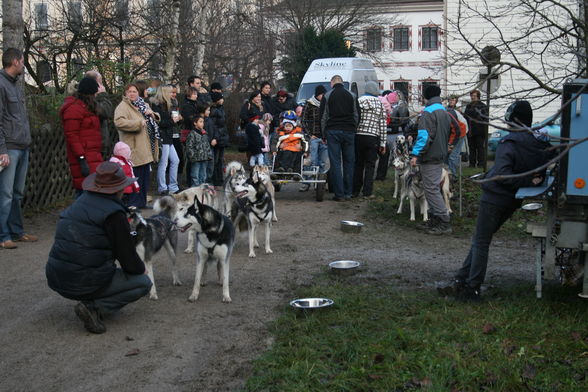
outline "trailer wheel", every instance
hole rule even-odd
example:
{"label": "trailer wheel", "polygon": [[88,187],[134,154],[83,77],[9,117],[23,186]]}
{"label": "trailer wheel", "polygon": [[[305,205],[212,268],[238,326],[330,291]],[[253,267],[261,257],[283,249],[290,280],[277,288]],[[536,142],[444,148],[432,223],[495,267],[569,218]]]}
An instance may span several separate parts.
{"label": "trailer wheel", "polygon": [[320,183],[316,183],[316,201],[321,202],[323,201],[324,197],[325,187],[325,183],[323,182],[318,182]]}

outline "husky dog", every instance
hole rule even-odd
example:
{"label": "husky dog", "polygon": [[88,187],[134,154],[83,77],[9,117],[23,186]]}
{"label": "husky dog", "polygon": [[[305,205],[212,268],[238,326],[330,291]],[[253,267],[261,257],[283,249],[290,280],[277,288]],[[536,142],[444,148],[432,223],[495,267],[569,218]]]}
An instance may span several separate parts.
{"label": "husky dog", "polygon": [[428,221],[428,205],[424,193],[421,176],[418,167],[413,168],[407,164],[402,175],[402,185],[400,197],[400,204],[396,214],[401,214],[404,200],[408,196],[410,205],[410,220],[415,222],[415,204],[417,200],[420,201],[420,211],[423,215],[423,221]]}
{"label": "husky dog", "polygon": [[153,284],[150,291],[150,299],[158,300],[154,278],[152,258],[163,246],[172,260],[172,273],[173,285],[181,285],[177,272],[176,265],[177,231],[173,221],[175,213],[176,204],[174,200],[171,196],[167,196],[155,201],[154,208],[157,214],[148,218],[144,218],[138,211],[132,211],[129,216],[129,223],[132,229],[136,234],[136,249],[139,256],[144,262],[149,276]]}
{"label": "husky dog", "polygon": [[[198,186],[189,188],[177,194],[172,195],[178,204],[186,205],[184,204],[192,205],[195,199],[197,199],[203,204],[217,208],[222,207],[224,202],[215,190],[214,187],[207,184],[202,184]],[[194,252],[195,231],[191,229],[188,233],[188,244],[184,252],[189,254]]]}
{"label": "husky dog", "polygon": [[398,135],[396,138],[392,147],[392,152],[394,172],[394,192],[393,197],[396,198],[398,197],[399,186],[401,183],[401,178],[405,168],[409,163],[409,146],[404,135]]}
{"label": "husky dog", "polygon": [[269,167],[264,165],[263,166],[255,165],[252,170],[252,174],[257,173],[262,182],[265,186],[271,197],[274,208],[272,222],[278,222],[276,212],[275,190],[271,180]]}
{"label": "husky dog", "polygon": [[242,164],[238,162],[234,161],[227,164],[227,175],[225,178],[222,191],[222,195],[224,202],[222,208],[219,208],[220,211],[231,218],[232,204],[236,201],[237,188],[244,185],[248,178]]}
{"label": "husky dog", "polygon": [[229,290],[229,280],[230,258],[233,249],[235,237],[234,227],[230,219],[213,208],[200,202],[197,197],[192,203],[179,202],[175,218],[175,222],[179,230],[183,232],[192,228],[196,232],[197,240],[197,250],[195,278],[193,289],[188,301],[194,302],[198,299],[202,276],[205,275],[207,261],[216,261],[219,282],[222,286],[223,302],[231,302]]}
{"label": "husky dog", "polygon": [[450,204],[450,200],[452,196],[452,194],[450,191],[450,183],[449,172],[444,167],[442,170],[442,175],[441,180],[440,187],[448,213],[451,214],[452,210]]}
{"label": "husky dog", "polygon": [[259,225],[265,224],[265,250],[266,254],[273,253],[270,247],[270,238],[273,213],[273,203],[270,195],[258,174],[254,172],[249,180],[244,184],[237,187],[237,197],[232,207],[231,216],[233,220],[233,224],[240,229],[244,229],[245,222],[249,233],[249,257],[256,257],[253,247],[259,247],[256,234]]}

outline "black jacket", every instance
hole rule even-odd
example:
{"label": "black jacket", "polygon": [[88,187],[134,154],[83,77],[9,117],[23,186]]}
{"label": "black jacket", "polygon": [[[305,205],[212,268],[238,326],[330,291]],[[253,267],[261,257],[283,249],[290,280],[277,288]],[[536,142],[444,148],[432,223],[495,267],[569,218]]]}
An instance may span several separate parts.
{"label": "black jacket", "polygon": [[220,148],[224,148],[228,147],[230,143],[228,134],[226,126],[226,119],[224,107],[223,105],[216,105],[211,107],[210,117],[214,122],[217,132],[218,142],[217,147]]}
{"label": "black jacket", "polygon": [[198,101],[189,100],[186,96],[182,105],[181,106],[180,113],[183,118],[183,123],[184,129],[193,129],[194,125],[191,122],[190,118],[198,114],[197,109]]}
{"label": "black jacket", "polygon": [[360,120],[360,111],[357,98],[354,94],[346,90],[342,84],[339,83],[334,85],[333,89],[326,93],[322,99],[320,108],[321,126],[324,136],[326,131],[331,130],[341,130],[355,132]]}
{"label": "black jacket", "polygon": [[270,107],[273,118],[272,124],[274,128],[280,127],[279,117],[280,113],[290,110],[295,110],[297,105],[293,97],[289,93],[286,100],[284,103],[280,103],[277,95],[272,98]]}
{"label": "black jacket", "polygon": [[388,126],[387,133],[398,133],[404,131],[409,122],[410,116],[407,104],[404,102],[400,102],[392,111],[390,118],[391,120]]}
{"label": "black jacket", "polygon": [[160,117],[160,120],[158,124],[162,141],[162,144],[166,144],[168,145],[173,144],[173,135],[175,131],[176,124],[173,120],[171,115],[171,111],[164,107],[164,105],[151,103],[151,109],[155,112],[159,113]]}
{"label": "black jacket", "polygon": [[247,151],[252,155],[256,155],[262,153],[262,149],[264,145],[263,139],[260,132],[259,128],[256,124],[252,123],[248,123],[245,130],[247,137]]}
{"label": "black jacket", "polygon": [[488,131],[488,108],[484,103],[480,101],[475,101],[477,102],[472,102],[467,105],[464,114],[468,122],[469,132],[469,136],[480,136],[485,135]]}
{"label": "black jacket", "polygon": [[[505,175],[522,173],[541,166],[554,157],[555,151],[546,151],[547,148],[551,146],[548,142],[538,140],[532,135],[526,132],[511,132],[510,134],[501,139],[497,147],[494,166],[487,173],[486,178],[498,175]],[[515,199],[516,192],[521,187],[527,187],[532,186],[532,175],[524,177],[505,180],[493,181],[481,184],[483,191],[481,200],[497,205],[519,207],[522,201]],[[539,175],[544,177],[544,170]]]}
{"label": "black jacket", "polygon": [[[121,201],[114,195],[106,195],[89,192],[84,192],[70,207],[60,214],[60,218],[56,229],[55,240],[46,265],[46,275],[49,287],[63,296],[71,299],[82,300],[103,289],[109,285],[114,275],[116,268],[114,261],[117,256],[109,234],[112,230],[108,227],[107,222],[112,215],[119,214],[124,214],[126,210]],[[126,224],[123,231],[127,236],[126,242],[128,247],[132,247],[131,257],[126,258],[118,257],[124,272],[132,274],[144,274],[144,266],[134,250],[134,244],[130,238],[130,228],[127,220],[123,219],[120,224]]]}
{"label": "black jacket", "polygon": [[270,113],[269,109],[266,105],[262,99],[262,104],[263,110],[260,110],[260,108],[247,100],[241,108],[239,117],[243,126],[249,123],[249,120],[251,117],[258,116],[261,118],[265,113]]}

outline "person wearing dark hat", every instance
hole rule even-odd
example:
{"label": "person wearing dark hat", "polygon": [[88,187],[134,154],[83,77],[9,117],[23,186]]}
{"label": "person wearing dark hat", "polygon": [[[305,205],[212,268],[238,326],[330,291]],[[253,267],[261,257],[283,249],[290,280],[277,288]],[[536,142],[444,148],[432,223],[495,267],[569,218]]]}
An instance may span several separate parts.
{"label": "person wearing dark hat", "polygon": [[437,85],[429,85],[424,91],[424,97],[427,102],[418,123],[417,137],[411,153],[411,158],[410,162],[412,167],[419,165],[425,197],[430,211],[429,220],[423,225],[417,225],[418,229],[423,229],[429,234],[438,235],[451,233],[450,217],[442,195],[440,189],[443,165],[448,155],[448,147],[451,129],[450,123],[451,119],[441,101],[440,95],[441,91]]}
{"label": "person wearing dark hat", "polygon": [[468,126],[469,130],[468,137],[469,155],[470,167],[485,167],[486,161],[486,136],[488,132],[488,108],[481,100],[481,94],[479,90],[474,90],[470,92],[471,101],[466,107],[464,114],[468,122]]}
{"label": "person wearing dark hat", "polygon": [[[117,311],[126,305],[139,299],[148,293],[153,283],[145,273],[145,266],[135,250],[135,242],[126,215],[127,210],[121,200],[125,188],[135,182],[136,178],[127,177],[121,167],[113,162],[103,162],[97,167],[96,171],[85,178],[82,184],[85,191],[72,205],[62,212],[56,230],[55,238],[46,266],[46,276],[49,287],[65,298],[78,301],[74,308],[76,315],[83,321],[85,329],[94,334],[104,333],[106,329],[103,323],[103,318]],[[119,262],[121,269],[116,266],[115,261]]]}
{"label": "person wearing dark hat", "polygon": [[222,185],[224,180],[224,150],[228,147],[230,142],[226,124],[226,119],[224,105],[224,98],[222,93],[213,90],[210,94],[211,95],[212,103],[210,114],[210,118],[213,122],[217,132],[217,143],[213,148],[214,160],[214,164],[212,178],[212,184],[216,186]]}
{"label": "person wearing dark hat", "polygon": [[[489,247],[493,236],[521,205],[522,200],[515,198],[517,190],[522,187],[536,186],[542,183],[545,175],[545,170],[522,177],[492,181],[483,183],[475,230],[472,240],[470,249],[461,267],[451,282],[438,288],[439,293],[443,295],[451,295],[465,301],[475,301],[480,299],[480,289],[486,275]],[[513,103],[506,112],[505,119],[511,131],[508,135],[502,138],[497,147],[494,166],[489,170],[485,177],[490,178],[495,176],[519,174],[530,171],[543,165],[555,156],[555,151],[549,151],[550,144],[542,132],[530,132],[533,116],[533,112],[529,102],[521,100]]]}
{"label": "person wearing dark hat", "polygon": [[103,160],[103,138],[95,98],[100,86],[95,79],[90,77],[84,77],[78,85],[77,92],[70,96],[66,97],[64,103],[59,111],[65,136],[67,156],[74,187],[77,196],[81,195],[82,189],[82,180],[95,171],[97,167]]}
{"label": "person wearing dark hat", "polygon": [[314,95],[305,102],[301,118],[301,122],[303,129],[307,135],[310,135],[310,154],[312,165],[319,167],[319,173],[323,179],[328,169],[328,151],[326,143],[326,139],[323,135],[321,127],[320,108],[320,104],[323,97],[326,92],[326,88],[322,85],[318,85],[315,89]]}
{"label": "person wearing dark hat", "polygon": [[273,127],[277,129],[280,125],[280,114],[289,110],[295,110],[297,105],[295,99],[284,89],[280,89],[275,96],[271,99],[271,107],[273,119]]}
{"label": "person wearing dark hat", "polygon": [[[222,85],[218,82],[213,82],[210,86],[211,96],[211,100],[212,98],[212,93],[221,93],[222,95]],[[215,100],[211,101],[214,102],[214,101]]]}

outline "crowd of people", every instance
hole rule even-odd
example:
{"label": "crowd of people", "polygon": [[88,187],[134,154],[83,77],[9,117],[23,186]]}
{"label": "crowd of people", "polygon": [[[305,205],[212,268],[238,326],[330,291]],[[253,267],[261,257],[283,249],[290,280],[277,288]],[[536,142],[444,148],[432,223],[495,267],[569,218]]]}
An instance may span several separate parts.
{"label": "crowd of people", "polygon": [[[75,203],[61,214],[46,270],[49,286],[64,297],[79,301],[74,310],[90,332],[101,333],[106,330],[101,321],[102,317],[145,295],[151,286],[143,264],[135,251],[126,216],[127,207],[146,208],[153,167],[155,173],[158,195],[181,192],[183,173],[186,188],[206,183],[216,186],[223,185],[224,151],[229,144],[222,86],[213,82],[208,92],[199,76],[190,76],[180,99],[177,86],[139,80],[125,86],[121,102],[114,108],[108,99],[99,72],[89,71],[65,99],[59,111],[66,141],[67,158],[76,195]],[[431,218],[418,228],[437,235],[451,233],[450,215],[440,192],[441,173],[446,164],[454,177],[462,159],[465,140],[469,146],[470,166],[479,167],[486,165],[487,108],[480,100],[480,91],[474,90],[463,114],[458,108],[458,97],[450,97],[447,107],[442,104],[440,87],[428,86],[424,91],[425,107],[415,120],[411,118],[405,98],[400,91],[381,91],[375,82],[367,82],[361,98],[345,89],[341,76],[333,75],[329,90],[320,84],[302,107],[284,88],[271,97],[272,84],[265,82],[241,106],[239,117],[247,138],[246,154],[250,165],[272,165],[277,172],[297,172],[304,156],[319,168],[321,178],[328,178],[334,202],[343,202],[356,197],[373,198],[374,180],[385,179],[396,137],[401,134],[411,140],[410,165],[419,169]],[[3,110],[0,125],[0,249],[15,249],[19,242],[35,242],[38,238],[24,231],[21,209],[31,136],[22,90],[17,83],[24,70],[23,53],[16,49],[8,49],[3,52],[0,76],[0,106]],[[470,250],[456,276],[441,292],[467,299],[478,299],[487,267],[488,249],[493,235],[521,204],[514,196],[519,186],[538,185],[543,179],[543,172],[519,179],[490,182],[484,185],[476,227]],[[539,167],[551,157],[544,133],[515,132],[502,140],[496,152],[496,163],[488,175],[517,174]],[[533,110],[527,101],[517,101],[507,110],[506,121],[513,127],[531,128]],[[119,139],[110,152],[108,126],[110,119],[114,122]],[[79,241],[77,232],[89,234],[90,241]],[[119,260],[121,268],[115,267],[114,259]]]}

